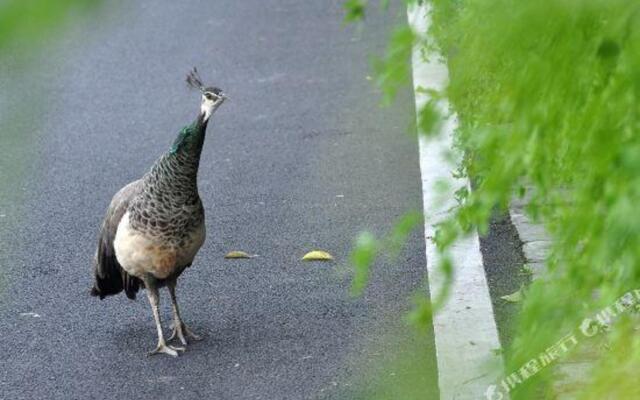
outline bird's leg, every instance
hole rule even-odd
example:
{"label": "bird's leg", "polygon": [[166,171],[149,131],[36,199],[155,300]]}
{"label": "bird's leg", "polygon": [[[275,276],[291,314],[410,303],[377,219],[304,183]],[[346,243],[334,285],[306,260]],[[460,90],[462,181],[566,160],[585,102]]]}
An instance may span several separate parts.
{"label": "bird's leg", "polygon": [[149,355],[164,353],[176,357],[178,356],[178,351],[184,351],[185,347],[175,347],[167,345],[163,335],[159,311],[159,297],[156,285],[152,282],[145,281],[146,290],[149,301],[151,305],[153,314],[157,329],[158,339],[158,345]]}
{"label": "bird's leg", "polygon": [[172,334],[168,340],[171,340],[177,337],[183,345],[187,345],[187,341],[185,335],[194,340],[197,341],[202,339],[201,336],[197,335],[191,331],[188,327],[181,319],[178,306],[175,292],[176,284],[176,280],[172,280],[166,283],[171,297],[172,302],[173,318],[173,330]]}

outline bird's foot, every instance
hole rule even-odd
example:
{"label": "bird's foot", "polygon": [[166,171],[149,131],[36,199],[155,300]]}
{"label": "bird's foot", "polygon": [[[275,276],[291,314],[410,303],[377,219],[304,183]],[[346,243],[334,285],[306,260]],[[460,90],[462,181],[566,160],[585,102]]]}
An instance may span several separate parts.
{"label": "bird's foot", "polygon": [[177,352],[181,352],[187,350],[183,347],[173,346],[167,345],[164,341],[160,341],[155,349],[149,353],[149,356],[162,353],[175,357],[176,357],[180,354]]}
{"label": "bird's foot", "polygon": [[183,345],[187,345],[187,341],[185,335],[194,341],[198,341],[203,340],[201,336],[196,334],[189,329],[187,325],[182,322],[173,324],[173,331],[168,340],[172,340],[176,337]]}

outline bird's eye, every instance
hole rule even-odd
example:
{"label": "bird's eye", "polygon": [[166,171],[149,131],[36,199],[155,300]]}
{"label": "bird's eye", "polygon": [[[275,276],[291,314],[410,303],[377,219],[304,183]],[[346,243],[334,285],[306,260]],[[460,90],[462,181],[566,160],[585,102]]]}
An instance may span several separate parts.
{"label": "bird's eye", "polygon": [[209,100],[212,100],[213,98],[213,96],[209,93],[205,93],[205,98]]}

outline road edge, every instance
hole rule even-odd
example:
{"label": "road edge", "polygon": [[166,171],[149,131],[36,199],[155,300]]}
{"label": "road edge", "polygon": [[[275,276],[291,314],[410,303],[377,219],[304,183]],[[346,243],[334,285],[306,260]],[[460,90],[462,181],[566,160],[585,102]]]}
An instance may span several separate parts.
{"label": "road edge", "polygon": [[[480,249],[479,236],[475,233],[459,240],[452,247],[450,253],[454,266],[454,281],[449,290],[448,300],[433,317],[440,397],[444,400],[456,400],[476,399],[491,395],[493,386],[504,372],[497,329]],[[422,181],[427,267],[431,300],[435,302],[445,284],[445,278],[438,266],[441,257],[433,240],[436,225],[447,217],[455,203],[454,191],[461,186],[469,187],[469,180],[454,178],[449,157],[452,149],[453,135],[457,125],[457,117],[449,113],[449,106],[447,100],[439,99],[435,104],[446,117],[441,125],[439,134],[427,139],[423,134],[419,136],[420,169]],[[448,69],[438,54],[431,52],[429,59],[425,59],[423,41],[417,41],[412,53],[413,81],[417,116],[424,103],[436,100],[423,89],[431,89],[441,93],[448,81]],[[426,2],[410,4],[407,10],[409,25],[417,36],[426,39],[430,21],[430,5]],[[446,183],[447,190],[438,190],[442,182]]]}

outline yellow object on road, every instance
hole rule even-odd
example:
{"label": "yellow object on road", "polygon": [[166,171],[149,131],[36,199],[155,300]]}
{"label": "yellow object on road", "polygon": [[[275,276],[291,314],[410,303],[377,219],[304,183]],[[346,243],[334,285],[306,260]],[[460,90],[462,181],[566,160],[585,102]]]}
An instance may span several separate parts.
{"label": "yellow object on road", "polygon": [[332,255],[327,252],[319,250],[315,250],[309,252],[302,257],[303,262],[304,261],[329,261],[333,260],[333,259]]}
{"label": "yellow object on road", "polygon": [[227,259],[243,259],[254,258],[255,256],[256,255],[251,255],[243,251],[231,251],[225,255],[224,258]]}

